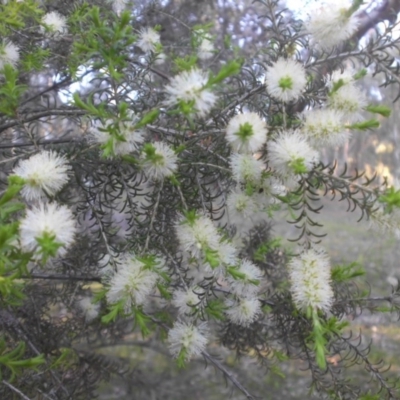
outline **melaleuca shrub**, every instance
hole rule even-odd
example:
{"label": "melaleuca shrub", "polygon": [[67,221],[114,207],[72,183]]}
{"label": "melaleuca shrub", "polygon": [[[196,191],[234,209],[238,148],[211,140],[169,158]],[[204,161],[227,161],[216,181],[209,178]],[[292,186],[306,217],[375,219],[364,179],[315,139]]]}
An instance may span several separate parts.
{"label": "melaleuca shrub", "polygon": [[[368,18],[360,0],[350,4],[334,2],[311,11],[307,21],[300,21],[277,0],[255,1],[262,41],[255,41],[256,52],[249,55],[236,35],[222,37],[217,24],[199,24],[168,13],[168,5],[144,3],[142,10],[129,1],[48,2],[4,0],[0,10],[8,18],[0,19],[0,123],[4,189],[0,202],[0,280],[1,322],[0,363],[2,397],[92,399],[103,381],[119,375],[135,383],[134,372],[97,350],[102,347],[126,344],[133,338],[142,346],[163,349],[182,377],[195,359],[211,364],[247,398],[254,398],[251,389],[220,360],[232,351],[243,357],[256,357],[266,374],[277,373],[281,361],[293,358],[310,372],[313,391],[331,398],[395,398],[397,383],[387,381],[381,366],[372,363],[362,342],[352,340],[350,320],[365,308],[374,310],[373,300],[358,288],[355,279],[364,272],[354,265],[334,266],[325,248],[315,215],[323,211],[319,200],[332,195],[344,199],[377,229],[398,236],[400,191],[386,181],[380,184],[325,157],[327,151],[350,142],[354,136],[376,129],[391,109],[377,101],[372,102],[360,86],[365,77],[381,70],[385,85],[395,84],[397,40],[391,36],[391,25],[368,39],[364,37],[368,24],[376,25],[389,17],[387,9],[378,9]],[[287,249],[272,233],[271,223],[285,215],[297,227],[296,248]],[[348,381],[345,370],[361,363],[372,380],[363,386]],[[162,24],[164,16],[177,30],[175,38]],[[52,83],[43,89],[34,84],[46,78]],[[388,300],[394,313],[396,289]]]}

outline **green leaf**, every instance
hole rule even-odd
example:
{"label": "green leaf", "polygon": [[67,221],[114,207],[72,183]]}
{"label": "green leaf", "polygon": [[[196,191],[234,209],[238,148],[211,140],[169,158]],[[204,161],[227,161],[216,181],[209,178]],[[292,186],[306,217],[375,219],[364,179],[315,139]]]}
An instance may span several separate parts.
{"label": "green leaf", "polygon": [[142,119],[136,124],[135,128],[138,129],[144,127],[149,124],[150,124],[155,121],[158,117],[160,112],[158,109],[154,109],[142,117]]}
{"label": "green leaf", "polygon": [[362,131],[370,129],[379,128],[380,124],[378,120],[374,119],[369,119],[371,120],[366,120],[361,122],[350,125],[346,125],[346,128],[349,129],[360,130]]}
{"label": "green leaf", "polygon": [[211,86],[221,82],[228,77],[234,75],[238,74],[240,72],[242,64],[236,61],[232,61],[225,65],[224,65],[215,77],[211,76],[210,77],[206,85],[206,87],[211,87]]}
{"label": "green leaf", "polygon": [[369,112],[374,113],[381,115],[385,117],[389,117],[391,113],[392,110],[387,106],[383,105],[369,105],[364,109]]}

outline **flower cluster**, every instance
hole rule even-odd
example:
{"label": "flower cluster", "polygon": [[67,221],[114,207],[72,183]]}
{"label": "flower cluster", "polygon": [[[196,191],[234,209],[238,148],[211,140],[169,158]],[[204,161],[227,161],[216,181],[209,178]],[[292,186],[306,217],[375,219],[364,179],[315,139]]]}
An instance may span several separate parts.
{"label": "flower cluster", "polygon": [[7,63],[13,67],[15,67],[16,66],[18,62],[20,57],[19,50],[18,46],[13,43],[9,41],[3,41],[0,45],[0,70],[2,70]]}
{"label": "flower cluster", "polygon": [[337,0],[324,5],[320,8],[314,11],[306,22],[305,27],[306,32],[311,35],[313,42],[317,47],[325,50],[329,50],[333,47],[338,45],[352,36],[356,30],[359,24],[358,18],[354,16],[348,8],[349,3],[344,0]]}
{"label": "flower cluster", "polygon": [[26,215],[20,223],[20,240],[23,251],[34,252],[47,256],[61,256],[65,255],[67,250],[73,242],[77,230],[71,210],[65,206],[60,206],[55,203],[42,204],[27,211]]}
{"label": "flower cluster", "polygon": [[321,249],[309,249],[301,254],[299,257],[294,257],[289,264],[289,273],[293,300],[297,308],[304,311],[309,307],[327,312],[330,310],[333,300],[333,291],[331,285],[331,273],[329,259],[325,251]]}
{"label": "flower cluster", "polygon": [[265,78],[265,82],[267,89],[271,96],[280,101],[287,102],[298,99],[302,94],[306,86],[307,80],[306,74],[303,66],[299,63],[290,59],[279,58],[276,62],[271,65],[267,70]]}
{"label": "flower cluster", "polygon": [[149,299],[149,295],[153,293],[156,283],[161,279],[158,270],[162,269],[163,263],[162,259],[155,259],[151,266],[131,254],[121,254],[115,261],[118,265],[118,269],[113,275],[108,283],[108,288],[106,297],[109,304],[112,305],[122,301],[124,305],[124,310],[127,314],[132,312],[133,308],[147,303]]}
{"label": "flower cluster", "polygon": [[52,151],[43,151],[25,160],[21,161],[13,171],[14,174],[22,178],[26,181],[21,193],[24,198],[28,201],[35,200],[39,200],[46,196],[52,197],[61,190],[64,185],[69,181],[68,173],[70,169],[66,159]]}
{"label": "flower cluster", "polygon": [[172,106],[178,105],[181,107],[182,111],[188,114],[194,113],[200,117],[204,117],[216,103],[217,97],[207,86],[209,79],[207,72],[201,70],[194,67],[193,69],[183,72],[171,79],[171,81],[165,88],[166,96],[165,105]]}
{"label": "flower cluster", "polygon": [[234,152],[253,153],[259,150],[263,146],[266,141],[268,132],[266,123],[255,113],[250,112],[246,113],[238,114],[231,119],[230,120],[226,128],[226,139]]}

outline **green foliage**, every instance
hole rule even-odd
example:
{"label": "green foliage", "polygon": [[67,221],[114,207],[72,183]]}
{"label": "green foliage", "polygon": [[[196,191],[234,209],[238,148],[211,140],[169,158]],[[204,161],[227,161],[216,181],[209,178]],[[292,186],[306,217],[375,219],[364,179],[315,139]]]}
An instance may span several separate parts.
{"label": "green foliage", "polygon": [[339,283],[348,281],[353,279],[357,277],[364,276],[365,272],[364,268],[357,262],[353,262],[347,265],[337,265],[332,268],[331,272],[331,276],[333,281]]}
{"label": "green foliage", "polygon": [[349,125],[346,126],[347,129],[351,129],[363,131],[371,129],[375,129],[379,128],[380,124],[378,120],[374,119],[369,119],[371,120],[367,120],[357,123],[356,123]]}
{"label": "green foliage", "polygon": [[384,203],[386,207],[386,211],[387,213],[391,213],[392,212],[394,208],[400,208],[400,190],[396,190],[393,186],[384,191],[386,192],[380,196],[378,200],[382,203]]}
{"label": "green foliage", "polygon": [[10,378],[6,378],[11,382],[15,379],[16,375],[20,374],[22,370],[28,368],[36,370],[41,365],[45,363],[44,355],[40,355],[32,358],[22,359],[24,355],[26,347],[25,342],[19,342],[15,348],[11,350],[8,349],[6,342],[3,337],[0,341],[0,379],[3,379],[4,368],[8,369],[11,374]]}
{"label": "green foliage", "polygon": [[189,71],[197,65],[197,63],[198,59],[196,55],[186,55],[188,56],[174,58],[173,63],[174,61],[175,68],[175,72]]}
{"label": "green foliage", "polygon": [[265,261],[265,258],[267,254],[273,251],[281,246],[281,239],[280,237],[276,237],[263,243],[259,245],[254,254],[253,257],[255,261],[261,261],[259,262]]}
{"label": "green foliage", "polygon": [[234,60],[227,63],[227,64],[222,67],[216,76],[211,75],[207,83],[206,87],[210,87],[216,84],[220,83],[227,78],[231,76],[236,75],[240,72],[242,66],[242,62],[236,61]]}
{"label": "green foliage", "polygon": [[391,115],[391,111],[392,111],[388,106],[382,105],[368,105],[365,110],[369,112],[374,113],[381,115],[385,117],[389,117]]}
{"label": "green foliage", "polygon": [[7,64],[3,67],[3,71],[5,78],[5,82],[0,88],[0,113],[2,113],[11,116],[15,116],[17,112],[20,96],[26,91],[27,87],[26,85],[20,85],[17,83],[18,79],[18,71],[14,69],[11,65]]}

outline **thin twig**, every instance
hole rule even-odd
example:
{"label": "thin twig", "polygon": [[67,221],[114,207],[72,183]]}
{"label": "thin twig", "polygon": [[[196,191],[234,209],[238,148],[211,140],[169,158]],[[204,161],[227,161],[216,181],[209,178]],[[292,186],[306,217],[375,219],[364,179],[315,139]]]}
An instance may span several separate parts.
{"label": "thin twig", "polygon": [[28,397],[18,389],[15,387],[10,383],[4,380],[1,382],[8,387],[14,392],[18,394],[22,399],[27,400],[32,400]]}
{"label": "thin twig", "polygon": [[204,351],[201,354],[208,360],[218,369],[224,374],[226,378],[232,382],[234,386],[240,390],[246,397],[248,399],[252,399],[254,400],[254,396],[250,394],[248,390],[238,381],[231,371],[230,371],[223,366],[221,362],[211,356],[208,352]]}

